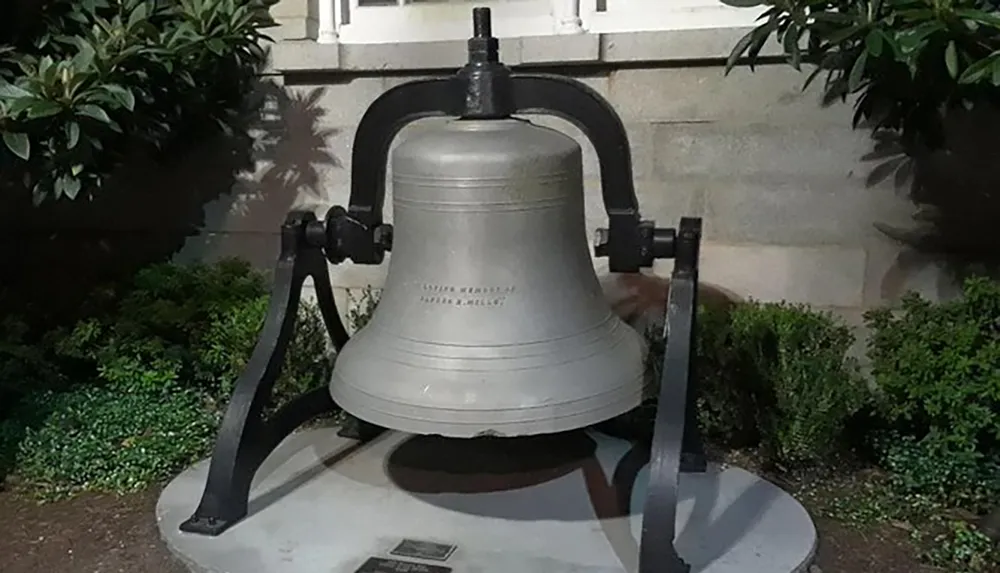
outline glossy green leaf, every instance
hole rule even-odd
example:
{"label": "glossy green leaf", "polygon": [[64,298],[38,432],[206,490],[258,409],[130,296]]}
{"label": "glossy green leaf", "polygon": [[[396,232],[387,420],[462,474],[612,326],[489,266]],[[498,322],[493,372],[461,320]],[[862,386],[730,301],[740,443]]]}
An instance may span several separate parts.
{"label": "glossy green leaf", "polygon": [[801,57],[800,40],[803,29],[799,25],[792,23],[786,31],[783,41],[783,47],[789,58],[789,63],[795,70],[801,70]]}
{"label": "glossy green leaf", "polygon": [[102,108],[96,105],[90,104],[85,104],[79,108],[78,113],[81,115],[93,118],[106,124],[110,124],[111,122],[110,118]]}
{"label": "glossy green leaf", "polygon": [[29,137],[24,133],[10,132],[3,132],[3,138],[4,142],[9,150],[17,156],[24,160],[29,160],[31,148]]}
{"label": "glossy green leaf", "polygon": [[212,38],[206,42],[206,46],[215,54],[220,56],[225,52],[226,48],[226,44],[221,40],[216,38]]}
{"label": "glossy green leaf", "polygon": [[28,119],[36,119],[48,117],[56,115],[63,111],[63,107],[58,103],[46,100],[34,100],[26,109],[26,115]]}
{"label": "glossy green leaf", "polygon": [[732,49],[729,56],[726,61],[724,73],[728,75],[736,64],[746,51],[755,37],[753,31],[750,31],[740,38],[740,39]]}
{"label": "glossy green leaf", "polygon": [[910,23],[931,20],[935,18],[935,13],[933,10],[926,8],[916,8],[912,9],[900,9],[896,11],[896,14]]}
{"label": "glossy green leaf", "polygon": [[768,22],[754,30],[755,37],[748,49],[747,55],[749,60],[750,68],[753,69],[758,55],[766,43],[771,37],[779,25],[781,20],[775,15]]}
{"label": "glossy green leaf", "polygon": [[74,68],[78,71],[84,71],[89,69],[93,64],[96,53],[94,46],[84,39],[80,38],[78,42],[78,52],[71,60]]}
{"label": "glossy green leaf", "polygon": [[881,56],[884,43],[882,32],[878,29],[873,29],[867,34],[865,41],[867,50],[871,56],[876,57]]}
{"label": "glossy green leaf", "polygon": [[890,35],[880,30],[879,32],[882,37],[883,41],[890,49],[894,58],[898,61],[902,61],[906,59],[906,57],[897,41]]}
{"label": "glossy green leaf", "polygon": [[946,29],[944,25],[940,22],[935,21],[929,23],[923,24],[899,34],[898,41],[901,48],[904,52],[908,52],[919,51],[931,35]]}
{"label": "glossy green leaf", "polygon": [[113,84],[103,85],[102,89],[112,96],[116,102],[117,102],[131,112],[134,108],[135,104],[135,98],[131,91],[121,86]]}
{"label": "glossy green leaf", "polygon": [[22,88],[10,83],[0,83],[0,98],[16,98],[31,97],[32,93]]}
{"label": "glossy green leaf", "polygon": [[[36,63],[35,58],[32,56],[25,54],[18,58],[15,62],[21,73],[23,75],[33,76]],[[1,85],[4,82],[0,82]]]}
{"label": "glossy green leaf", "polygon": [[821,73],[825,71],[821,66],[816,66],[804,82],[802,87],[802,91],[806,91],[813,82]]}
{"label": "glossy green leaf", "polygon": [[989,72],[991,67],[996,60],[992,58],[984,58],[973,63],[966,68],[963,73],[959,76],[958,81],[961,84],[969,84],[978,82],[981,79]]}
{"label": "glossy green leaf", "polygon": [[850,94],[856,91],[862,82],[866,68],[868,53],[867,51],[861,51],[854,63],[850,71],[847,82],[847,89]]}
{"label": "glossy green leaf", "polygon": [[945,49],[944,58],[946,67],[949,74],[952,78],[958,78],[958,61],[957,48],[954,41],[950,41]]}
{"label": "glossy green leaf", "polygon": [[44,202],[48,195],[48,191],[43,187],[41,183],[36,183],[32,190],[32,199],[33,205],[37,207]]}
{"label": "glossy green leaf", "polygon": [[129,16],[127,23],[127,27],[130,29],[147,19],[148,15],[148,7],[145,2],[141,2],[133,9]]}
{"label": "glossy green leaf", "polygon": [[955,10],[955,15],[960,18],[995,28],[1000,29],[1000,16],[999,16],[978,10],[962,9]]}
{"label": "glossy green leaf", "polygon": [[765,4],[764,0],[720,0],[722,4],[734,7],[745,8],[754,7],[759,6]]}
{"label": "glossy green leaf", "polygon": [[995,58],[991,66],[991,81],[992,85],[996,87],[1000,87],[1000,58]]}
{"label": "glossy green leaf", "polygon": [[838,12],[813,12],[808,16],[812,19],[818,22],[824,22],[836,24],[843,24],[854,23],[856,22],[856,18],[850,15]]}
{"label": "glossy green leaf", "polygon": [[228,137],[232,137],[234,134],[232,127],[226,122],[220,119],[215,118],[215,122],[223,134]]}
{"label": "glossy green leaf", "polygon": [[71,149],[75,148],[79,141],[80,135],[80,125],[75,121],[68,121],[65,125],[66,138],[67,144],[67,149]]}
{"label": "glossy green leaf", "polygon": [[867,27],[865,24],[858,24],[832,33],[822,38],[826,42],[830,44],[840,44],[862,33]]}
{"label": "glossy green leaf", "polygon": [[25,112],[38,100],[33,97],[22,97],[11,100],[6,103],[6,107],[8,115],[13,117],[21,114]]}
{"label": "glossy green leaf", "polygon": [[76,198],[82,186],[80,180],[74,176],[63,175],[56,179],[54,186],[54,193],[57,199],[64,196],[72,200]]}
{"label": "glossy green leaf", "polygon": [[57,70],[53,59],[49,56],[43,56],[39,62],[38,75],[45,84],[52,84],[56,77]]}
{"label": "glossy green leaf", "polygon": [[[128,150],[122,146],[140,144],[154,146],[170,141],[178,127],[188,122],[204,122],[226,117],[246,89],[266,54],[258,44],[263,36],[259,29],[270,0],[78,0],[41,22],[40,33],[17,47],[0,45],[0,110],[10,121],[4,145],[44,166],[44,173],[31,173],[30,186],[40,182],[38,197],[54,195],[56,174],[65,174],[96,190],[117,158]],[[59,195],[74,194],[74,182],[60,182]],[[30,120],[30,131],[17,126]],[[95,121],[109,129],[99,129]]]}

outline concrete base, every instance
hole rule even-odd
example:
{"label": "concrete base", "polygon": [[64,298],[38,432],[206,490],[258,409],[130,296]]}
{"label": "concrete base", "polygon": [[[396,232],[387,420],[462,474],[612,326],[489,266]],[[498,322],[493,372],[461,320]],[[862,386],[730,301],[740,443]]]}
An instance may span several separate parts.
{"label": "concrete base", "polygon": [[[290,436],[259,471],[251,497],[250,516],[217,538],[181,533],[177,528],[196,507],[207,475],[208,462],[200,462],[177,477],[163,492],[156,510],[160,530],[170,549],[194,571],[228,573],[386,573],[393,571],[417,573],[618,573],[635,571],[648,470],[630,443],[590,431],[515,440],[491,439],[455,440],[390,432],[364,447],[336,436],[334,429],[314,429]],[[806,571],[815,551],[816,533],[810,516],[796,500],[769,482],[740,469],[714,467],[704,474],[681,475],[677,550],[692,566],[692,573],[796,573]],[[385,562],[394,559],[419,564],[409,568]]]}

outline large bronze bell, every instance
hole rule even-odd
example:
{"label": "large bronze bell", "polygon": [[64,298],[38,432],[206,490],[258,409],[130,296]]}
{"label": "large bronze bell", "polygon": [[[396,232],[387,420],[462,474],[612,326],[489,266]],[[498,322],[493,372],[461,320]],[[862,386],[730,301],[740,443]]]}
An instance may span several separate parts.
{"label": "large bronze bell", "polygon": [[392,155],[393,253],[379,306],[368,324],[353,336],[339,354],[330,387],[334,401],[351,414],[379,426],[416,433],[466,437],[486,434],[510,436],[566,431],[606,420],[638,406],[642,395],[644,344],[640,335],[616,317],[605,300],[590,257],[585,227],[581,148],[572,138],[521,119],[456,119],[438,130],[406,140]]}
{"label": "large bronze bell", "polygon": [[[518,119],[518,114],[543,113],[567,119],[584,133],[597,152],[607,227],[600,232],[594,255],[607,258],[611,273],[637,273],[658,259],[673,258],[654,431],[648,436],[633,435],[636,447],[623,460],[649,465],[638,573],[690,573],[674,546],[679,471],[706,471],[697,425],[694,362],[701,220],[683,217],[676,228],[662,228],[641,218],[634,188],[628,135],[618,115],[604,98],[580,82],[560,76],[513,73],[498,60],[498,40],[492,36],[489,9],[476,7],[468,63],[451,77],[415,80],[388,90],[372,103],[360,121],[352,145],[351,189],[348,207],[334,206],[321,221],[313,212],[291,212],[281,230],[281,246],[267,316],[256,347],[236,385],[220,428],[201,501],[181,531],[217,537],[249,514],[252,482],[263,462],[296,427],[340,407],[350,413],[337,434],[364,445],[388,429],[458,437],[555,433],[611,420],[601,428],[613,431],[616,417],[639,404],[643,382],[643,343],[638,333],[613,315],[594,271],[586,240],[580,146],[561,133]],[[294,330],[303,282],[313,281],[317,303],[338,356],[331,382],[307,391],[272,411],[267,410]],[[351,337],[341,321],[330,280],[329,263],[381,264],[391,250],[388,275],[376,313],[364,328]],[[387,158],[393,139],[404,125],[429,115],[457,118],[440,129],[405,141],[392,153],[394,224],[383,222]],[[521,440],[486,440],[508,445]]]}

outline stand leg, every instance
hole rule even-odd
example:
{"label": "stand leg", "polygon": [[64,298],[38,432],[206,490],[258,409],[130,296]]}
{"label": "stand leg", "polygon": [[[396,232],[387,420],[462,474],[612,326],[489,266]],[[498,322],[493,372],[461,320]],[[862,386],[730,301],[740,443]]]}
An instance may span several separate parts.
{"label": "stand leg", "polygon": [[698,402],[700,387],[697,372],[697,363],[696,356],[697,348],[696,335],[698,331],[698,310],[699,306],[698,293],[697,268],[694,269],[695,279],[686,279],[692,282],[690,339],[687,378],[687,394],[685,402],[684,424],[680,462],[680,473],[703,473],[707,471],[707,463],[698,415]]}
{"label": "stand leg", "polygon": [[321,248],[308,242],[306,232],[310,224],[318,224],[313,213],[292,213],[281,229],[281,252],[276,268],[270,303],[258,343],[237,383],[220,428],[212,456],[205,491],[193,516],[181,524],[180,531],[212,536],[220,534],[247,515],[250,488],[253,478],[262,463],[283,439],[304,423],[322,414],[334,411],[336,407],[325,385],[299,396],[273,414],[269,419],[264,419],[263,412],[282,367],[288,345],[293,335],[303,283],[307,277],[312,277],[316,288],[319,307],[327,328],[336,348],[341,348],[348,338],[336,308],[326,262]]}
{"label": "stand leg", "polygon": [[[313,277],[318,306],[322,317],[335,348],[339,351],[347,342],[349,335],[341,319],[337,309],[332,287],[329,280],[318,280],[315,276]],[[343,422],[337,436],[346,438],[367,441],[376,437],[386,430],[385,429],[345,413]]]}
{"label": "stand leg", "polygon": [[697,304],[698,270],[697,266],[701,231],[701,219],[683,218],[677,236],[677,249],[668,302],[665,328],[667,335],[654,433],[651,447],[649,480],[640,543],[639,573],[689,573],[690,567],[679,555],[674,547],[676,512],[678,500],[678,482],[684,441],[691,449],[687,452],[698,454],[701,448],[698,433],[687,429],[690,413],[696,410],[690,406],[689,386],[693,377]]}

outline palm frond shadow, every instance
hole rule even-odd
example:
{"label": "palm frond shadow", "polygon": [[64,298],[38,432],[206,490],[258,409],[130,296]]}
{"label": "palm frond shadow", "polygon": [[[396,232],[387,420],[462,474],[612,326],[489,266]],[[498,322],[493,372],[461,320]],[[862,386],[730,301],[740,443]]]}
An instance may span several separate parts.
{"label": "palm frond shadow", "polygon": [[946,272],[940,281],[959,281],[971,274],[994,276],[1000,274],[1000,235],[995,228],[1000,216],[1000,140],[1000,115],[994,110],[980,109],[949,111],[946,123],[946,147],[933,150],[907,149],[894,132],[875,132],[873,150],[861,158],[874,164],[865,182],[869,187],[889,182],[899,192],[905,194],[917,206],[912,225],[904,228],[877,222],[874,227],[903,247],[882,283],[882,298],[895,299],[902,293],[906,279],[931,265],[942,265]]}
{"label": "palm frond shadow", "polygon": [[329,141],[340,133],[340,129],[323,126],[323,117],[326,113],[320,102],[325,91],[320,87],[307,92],[290,92],[272,85],[273,104],[262,108],[257,127],[261,134],[257,139],[255,154],[259,161],[269,166],[256,184],[264,192],[278,189],[299,194],[297,200],[321,201],[326,200],[321,188],[322,172],[343,167],[342,163],[329,149]]}
{"label": "palm frond shadow", "polygon": [[[230,130],[191,129],[188,137],[164,154],[151,154],[138,149],[135,157],[125,163],[93,200],[53,201],[34,208],[28,191],[0,196],[0,265],[6,277],[0,287],[0,311],[28,316],[40,328],[86,311],[84,302],[95,287],[129,278],[138,268],[174,258],[182,250],[186,258],[252,254],[269,263],[277,253],[277,234],[285,213],[298,202],[322,200],[321,186],[324,170],[340,168],[340,162],[329,150],[329,141],[338,130],[323,127],[322,89],[293,92],[264,80],[242,116],[233,120]],[[251,234],[273,236],[274,253],[253,253],[263,242],[246,240]]]}

